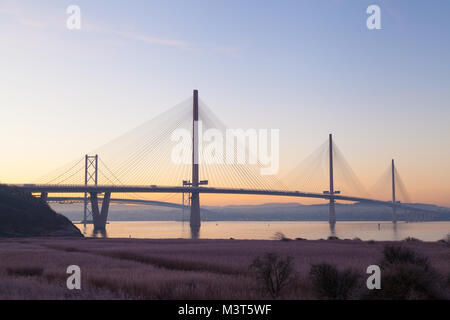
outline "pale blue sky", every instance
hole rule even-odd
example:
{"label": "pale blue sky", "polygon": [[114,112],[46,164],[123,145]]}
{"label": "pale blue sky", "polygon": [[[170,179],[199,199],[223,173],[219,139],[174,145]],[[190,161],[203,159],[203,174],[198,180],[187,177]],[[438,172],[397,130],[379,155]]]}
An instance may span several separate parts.
{"label": "pale blue sky", "polygon": [[[156,115],[189,96],[194,88],[199,89],[201,98],[231,127],[281,129],[283,169],[287,170],[315,149],[333,132],[338,143],[359,176],[370,185],[388,164],[391,158],[395,157],[415,200],[450,204],[450,131],[448,127],[450,120],[450,2],[445,0],[423,1],[338,1],[258,1],[254,0],[128,1],[16,1],[0,0],[0,67],[1,149],[7,153],[0,158],[0,181],[23,181],[80,156]],[[66,9],[71,3],[81,7],[82,28],[79,32],[66,30]],[[366,8],[372,4],[380,5],[382,13],[382,31],[366,29]]]}

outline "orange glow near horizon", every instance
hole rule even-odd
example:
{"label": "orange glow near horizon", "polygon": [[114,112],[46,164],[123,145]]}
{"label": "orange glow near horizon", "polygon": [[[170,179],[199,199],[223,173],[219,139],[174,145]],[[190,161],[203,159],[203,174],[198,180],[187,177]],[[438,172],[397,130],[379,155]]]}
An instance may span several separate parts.
{"label": "orange glow near horizon", "polygon": [[[441,62],[450,55],[449,28],[450,20],[446,18],[448,4],[417,1],[413,6],[405,1],[397,1],[393,11],[407,13],[408,19],[398,19],[392,14],[383,15],[387,27],[377,31],[365,29],[363,4],[335,6],[335,1],[312,1],[307,5],[294,0],[282,6],[274,2],[259,5],[257,15],[253,6],[243,1],[229,1],[227,10],[220,2],[208,1],[211,10],[195,23],[185,24],[185,16],[201,14],[206,7],[200,3],[186,6],[185,10],[176,10],[164,1],[137,1],[131,7],[119,1],[106,10],[95,1],[83,1],[83,27],[79,30],[69,30],[64,20],[65,8],[57,1],[0,1],[0,137],[0,183],[46,183],[43,175],[60,169],[73,159],[82,159],[85,154],[98,154],[123,184],[178,185],[191,176],[189,164],[182,168],[171,163],[169,139],[175,127],[187,127],[192,133],[192,90],[199,89],[199,116],[208,128],[279,130],[279,178],[282,182],[296,166],[320,149],[330,134],[344,156],[340,168],[350,167],[373,199],[391,200],[389,181],[383,183],[381,190],[370,191],[394,158],[412,202],[450,206],[450,64]],[[201,203],[205,205],[253,204],[271,202],[322,203],[320,199],[201,194]],[[222,167],[215,172],[200,169],[200,179],[208,179],[211,187],[251,188],[255,176],[245,179],[245,172]],[[319,193],[327,189],[327,165],[322,164],[318,179],[311,181],[300,174],[291,185],[293,190]],[[336,187],[343,195],[364,196],[340,178],[336,167]],[[64,177],[59,183],[84,184],[83,168],[77,167],[77,175]],[[165,198],[181,200],[181,195],[140,195],[153,199]],[[158,12],[159,19],[149,19],[145,12]],[[221,32],[211,33],[210,25],[215,25]],[[100,174],[100,184],[111,184]],[[234,18],[239,28],[228,26]],[[336,19],[343,23],[342,28],[336,28]],[[104,175],[110,172],[101,165]],[[415,21],[404,28],[407,20]]]}
{"label": "orange glow near horizon", "polygon": [[[399,162],[403,167],[399,168],[404,178],[412,202],[419,203],[425,203],[446,206],[450,206],[450,169],[441,173],[437,178],[432,166],[424,166],[415,159],[409,163]],[[326,200],[306,198],[271,196],[249,195],[201,194],[201,205],[223,206],[230,205],[251,205],[269,203],[294,203],[309,204],[326,203]],[[14,177],[22,177],[20,183],[33,183],[33,181],[25,180],[27,176],[36,176],[33,166],[34,162],[29,162],[21,169],[19,169],[22,164],[19,160],[15,166],[10,166],[6,176],[4,173],[0,183],[18,183]],[[128,194],[114,195],[112,197],[129,198],[136,198],[163,201],[181,203],[181,194],[141,194],[136,196]],[[316,181],[316,184],[325,187],[314,190],[308,188],[309,186],[296,187],[291,184],[286,185],[292,190],[321,193],[320,190],[326,190],[328,182],[326,178],[327,172],[324,172],[325,177],[322,176],[320,181]],[[379,173],[381,169],[372,170],[366,167],[365,171],[357,175],[362,177],[362,182],[369,181],[368,185],[375,183],[379,177]],[[383,188],[382,193],[370,194],[369,197],[381,200],[391,201],[391,187],[389,181]],[[342,190],[344,195],[362,196],[357,194],[352,194],[351,190],[340,184],[340,180],[336,179],[335,184],[336,190]],[[161,179],[154,184],[164,186],[174,185]],[[212,186],[225,186],[225,182],[216,181]],[[284,175],[289,171],[286,166],[282,168]],[[411,179],[408,177],[421,177],[416,179]],[[415,168],[420,166],[421,170]],[[202,171],[199,176],[202,178]],[[441,166],[445,164],[435,164]],[[134,183],[125,183],[131,185]],[[79,194],[74,196],[83,196]],[[47,162],[46,165],[50,166]]]}

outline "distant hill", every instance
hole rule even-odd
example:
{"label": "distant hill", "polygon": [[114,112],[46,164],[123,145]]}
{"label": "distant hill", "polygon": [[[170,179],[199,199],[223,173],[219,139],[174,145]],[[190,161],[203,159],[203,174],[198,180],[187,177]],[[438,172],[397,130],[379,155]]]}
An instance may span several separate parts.
{"label": "distant hill", "polygon": [[[202,206],[202,220],[206,221],[328,221],[328,204],[304,205],[297,203],[268,203],[266,204],[252,205]],[[180,221],[182,218],[182,210],[177,209],[151,206],[115,204],[111,206],[108,217],[109,221]],[[358,203],[352,204],[339,204],[336,204],[336,211],[337,219],[341,221],[385,221],[392,219],[392,209],[388,207]],[[82,220],[82,213],[83,209],[81,204],[52,204],[53,207],[73,221],[78,221]],[[419,204],[411,204],[411,206],[419,207],[423,209],[431,209],[436,212],[434,215],[434,221],[450,221],[450,209],[431,205]],[[397,215],[399,220],[406,220],[406,216],[404,210],[398,210]],[[184,216],[185,221],[189,219],[189,210],[187,209]]]}
{"label": "distant hill", "polygon": [[[235,206],[213,207],[204,207],[210,211],[205,215],[204,220],[233,220],[268,221],[272,220],[289,221],[327,221],[329,213],[329,204],[304,205],[296,203],[272,203],[270,204]],[[384,221],[392,219],[392,209],[389,207],[359,203],[349,204],[336,203],[336,216],[338,220],[345,221]],[[417,204],[411,204],[411,206],[423,209],[431,209],[436,212],[434,215],[434,220],[439,221],[450,221],[450,210],[447,208],[443,208],[431,205]],[[404,210],[398,209],[397,214],[398,220],[407,220],[407,216]]]}
{"label": "distant hill", "polygon": [[44,202],[15,188],[9,187],[4,185],[0,185],[0,237],[55,237],[59,236],[68,237],[83,237],[80,231],[72,224],[70,220],[54,211]]}

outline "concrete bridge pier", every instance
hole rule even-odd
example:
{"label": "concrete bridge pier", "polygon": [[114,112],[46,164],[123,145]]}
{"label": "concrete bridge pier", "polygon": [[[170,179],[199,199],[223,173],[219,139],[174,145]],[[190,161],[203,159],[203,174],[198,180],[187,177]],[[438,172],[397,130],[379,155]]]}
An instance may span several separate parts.
{"label": "concrete bridge pier", "polygon": [[334,230],[336,222],[335,205],[335,200],[334,198],[330,198],[329,207],[329,224],[331,229]]}
{"label": "concrete bridge pier", "polygon": [[200,229],[201,224],[200,209],[199,193],[197,192],[193,192],[191,196],[191,206],[190,225],[192,238],[198,238],[198,236]]}
{"label": "concrete bridge pier", "polygon": [[48,196],[48,192],[42,192],[40,196],[40,198],[43,202],[47,202]]}
{"label": "concrete bridge pier", "polygon": [[94,227],[94,234],[98,232],[105,233],[106,231],[106,225],[108,214],[111,195],[111,192],[105,192],[102,203],[101,210],[99,210],[98,195],[97,193],[90,193],[90,198],[92,210],[92,214]]}

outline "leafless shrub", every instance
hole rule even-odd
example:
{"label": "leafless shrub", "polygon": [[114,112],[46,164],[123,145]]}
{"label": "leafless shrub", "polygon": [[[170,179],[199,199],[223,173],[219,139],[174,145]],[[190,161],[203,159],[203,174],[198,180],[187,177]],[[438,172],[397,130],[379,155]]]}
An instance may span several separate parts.
{"label": "leafless shrub", "polygon": [[355,271],[348,269],[344,271],[340,271],[333,265],[325,263],[311,265],[310,275],[314,291],[319,298],[332,299],[347,299],[351,296],[352,290],[356,288],[360,277]]}
{"label": "leafless shrub", "polygon": [[413,237],[408,237],[406,238],[402,241],[409,242],[421,242],[423,241]]}
{"label": "leafless shrub", "polygon": [[388,245],[383,248],[383,259],[381,263],[382,266],[387,267],[392,265],[401,264],[410,264],[417,265],[421,267],[426,271],[430,269],[430,265],[427,257],[419,254],[405,247]]}
{"label": "leafless shrub", "polygon": [[43,273],[43,268],[39,267],[18,267],[14,268],[7,268],[6,270],[8,275],[13,276],[21,276],[26,277],[37,276],[41,276]]}
{"label": "leafless shrub", "polygon": [[405,300],[443,299],[447,298],[445,292],[441,285],[442,281],[437,273],[430,271],[426,271],[422,266],[408,263],[406,264],[400,264],[392,265],[387,268],[383,269],[381,281],[382,286],[381,290],[374,290],[369,293],[367,297],[371,299]]}
{"label": "leafless shrub", "polygon": [[290,241],[291,239],[286,237],[282,232],[276,232],[273,237],[274,240],[285,241]]}
{"label": "leafless shrub", "polygon": [[255,258],[249,268],[255,271],[257,279],[261,282],[263,288],[275,299],[280,296],[283,289],[285,289],[293,278],[294,270],[293,259],[289,255],[283,258],[274,253],[266,253],[262,258],[260,257]]}
{"label": "leafless shrub", "polygon": [[450,233],[449,233],[441,240],[439,241],[442,242],[448,245],[450,245]]}
{"label": "leafless shrub", "polygon": [[450,292],[450,274],[449,272],[447,276],[446,283],[447,287],[449,290]]}
{"label": "leafless shrub", "polygon": [[436,272],[431,266],[427,257],[419,254],[410,249],[399,246],[385,246],[383,252],[383,258],[380,264],[382,268],[381,280],[382,286],[381,290],[374,290],[365,296],[370,299],[392,299],[396,300],[435,299],[444,299],[449,297],[445,285],[445,279]]}

